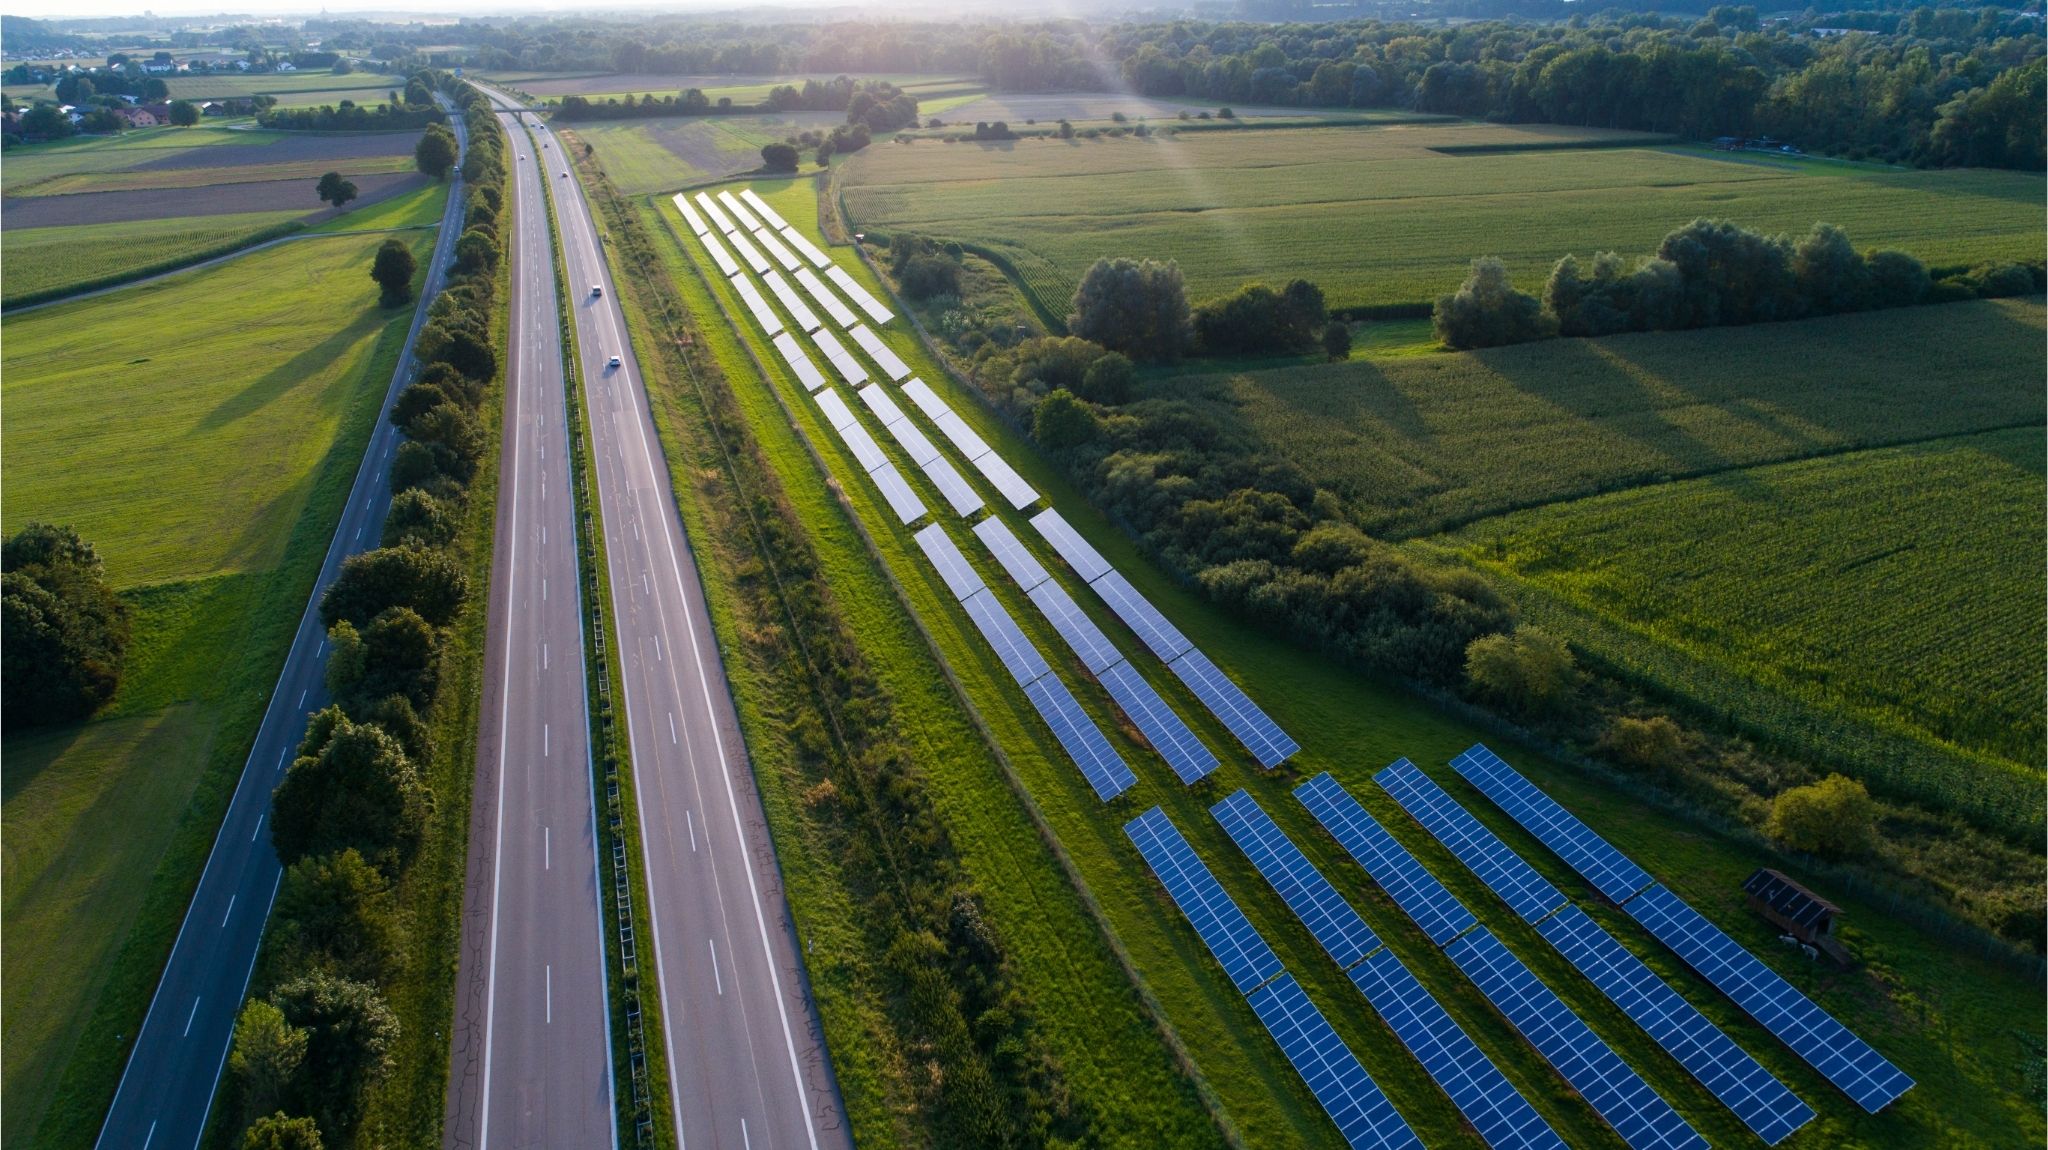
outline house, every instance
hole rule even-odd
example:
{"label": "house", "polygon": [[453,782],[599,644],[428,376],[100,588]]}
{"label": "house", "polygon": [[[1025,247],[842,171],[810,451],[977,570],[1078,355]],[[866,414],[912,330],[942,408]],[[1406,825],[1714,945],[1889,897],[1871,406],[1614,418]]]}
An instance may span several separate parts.
{"label": "house", "polygon": [[154,117],[159,124],[167,124],[171,122],[169,102],[156,102],[139,106],[140,110],[145,111]]}
{"label": "house", "polygon": [[115,108],[114,113],[130,128],[139,128],[159,126],[165,122],[148,109],[140,107]]}
{"label": "house", "polygon": [[1833,935],[1833,927],[1840,909],[1782,873],[1768,868],[1759,868],[1743,885],[1749,907],[1783,931],[1785,937],[1827,955],[1838,964],[1848,965],[1849,957],[1846,950]]}

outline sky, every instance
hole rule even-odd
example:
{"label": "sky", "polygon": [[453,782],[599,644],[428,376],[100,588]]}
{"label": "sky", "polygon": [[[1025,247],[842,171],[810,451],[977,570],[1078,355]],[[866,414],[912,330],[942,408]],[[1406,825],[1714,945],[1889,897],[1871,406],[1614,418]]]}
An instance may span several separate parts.
{"label": "sky", "polygon": [[[743,5],[729,0],[609,0],[602,4],[565,3],[561,0],[430,0],[417,9],[395,6],[391,0],[236,0],[232,8],[224,8],[221,0],[11,0],[5,5],[9,14],[37,18],[89,18],[138,15],[144,12],[183,16],[222,14],[263,17],[306,17],[320,14],[371,14],[396,20],[493,13],[570,12],[587,15],[624,11],[643,12],[654,9],[671,12],[773,8],[814,12],[824,9],[884,8],[899,15],[912,14],[903,4],[811,4],[800,0],[747,0]],[[920,3],[908,7],[929,8],[934,5]],[[957,13],[962,6],[954,4],[947,9]]]}

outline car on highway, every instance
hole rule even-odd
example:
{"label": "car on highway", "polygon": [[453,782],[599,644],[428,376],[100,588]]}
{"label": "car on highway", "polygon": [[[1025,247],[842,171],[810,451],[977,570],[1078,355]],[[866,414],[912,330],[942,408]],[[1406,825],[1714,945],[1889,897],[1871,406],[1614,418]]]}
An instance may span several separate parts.
{"label": "car on highway", "polygon": [[601,297],[603,294],[603,289],[601,284],[592,285],[590,293],[592,297]]}
{"label": "car on highway", "polygon": [[622,362],[621,357],[617,355],[614,355],[609,358],[607,365],[607,370],[619,368]]}

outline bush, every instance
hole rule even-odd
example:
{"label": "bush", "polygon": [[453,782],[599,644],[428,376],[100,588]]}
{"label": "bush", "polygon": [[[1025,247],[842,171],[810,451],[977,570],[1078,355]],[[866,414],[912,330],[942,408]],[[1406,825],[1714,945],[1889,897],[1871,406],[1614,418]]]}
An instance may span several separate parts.
{"label": "bush", "polygon": [[395,547],[409,544],[426,548],[443,546],[452,541],[461,525],[454,506],[418,488],[399,491],[393,498],[383,528],[381,543],[383,547]]}
{"label": "bush", "polygon": [[1130,359],[1119,352],[1105,352],[1085,367],[1077,394],[1092,403],[1115,406],[1128,402],[1134,393],[1136,380],[1135,368]]}
{"label": "bush", "polygon": [[1524,625],[1509,633],[1486,635],[1474,640],[1466,649],[1466,683],[1473,694],[1520,716],[1535,717],[1560,711],[1570,702],[1579,680],[1575,662],[1565,642],[1537,628]]}
{"label": "bush", "polygon": [[1474,259],[1469,277],[1455,293],[1438,297],[1432,317],[1436,336],[1448,347],[1459,349],[1493,347],[1547,337],[1556,333],[1556,321],[1542,311],[1541,303],[1533,296],[1513,289],[1502,261],[1494,257]]}
{"label": "bush", "polygon": [[1176,262],[1101,258],[1084,274],[1075,295],[1068,325],[1073,334],[1141,361],[1177,359],[1189,343],[1192,327],[1182,274]]}
{"label": "bush", "polygon": [[409,854],[422,828],[430,798],[414,766],[395,739],[376,726],[351,722],[339,708],[329,707],[322,722],[314,726],[272,797],[271,840],[286,866],[306,857],[352,849],[391,874]]}
{"label": "bush", "polygon": [[242,1009],[236,1025],[229,1069],[241,1080],[245,1107],[259,1113],[273,1109],[290,1095],[299,1068],[305,1057],[308,1033],[291,1025],[273,1003],[253,998]]}
{"label": "bush", "polygon": [[370,702],[393,696],[403,698],[412,708],[422,708],[432,699],[437,680],[438,635],[432,626],[408,607],[391,607],[383,611],[360,633],[347,619],[336,623],[328,633],[334,652],[327,669],[326,683],[333,697],[347,710],[362,711]]}
{"label": "bush", "polygon": [[1603,739],[1604,748],[1618,760],[1627,765],[1640,768],[1660,768],[1674,766],[1674,760],[1684,751],[1684,733],[1669,716],[1657,715],[1646,719],[1623,716],[1617,717]]}
{"label": "bush", "polygon": [[1193,311],[1193,324],[1198,346],[1208,355],[1241,355],[1304,351],[1314,346],[1327,317],[1322,291],[1309,281],[1297,279],[1278,292],[1262,282],[1244,285],[1234,294],[1206,302]]}
{"label": "bush", "polygon": [[[346,978],[377,983],[390,975],[403,959],[404,950],[387,879],[351,848],[337,853],[303,858],[284,871],[275,902],[268,941],[279,967],[295,970],[321,970]],[[269,1104],[257,1104],[256,1110],[269,1109]]]}
{"label": "bush", "polygon": [[373,986],[314,972],[282,985],[268,997],[288,1023],[307,1034],[306,1053],[297,1076],[300,1091],[327,1139],[338,1141],[352,1129],[360,1115],[364,1091],[388,1072],[400,1028],[398,1019]]}
{"label": "bush", "polygon": [[1055,453],[1068,451],[1094,440],[1100,433],[1099,421],[1086,405],[1064,388],[1052,392],[1037,405],[1033,426],[1033,436],[1041,446]]}
{"label": "bush", "polygon": [[763,161],[763,168],[770,172],[796,172],[799,164],[799,153],[795,147],[786,143],[772,143],[763,146],[760,150]]}
{"label": "bush", "polygon": [[241,1150],[323,1150],[324,1145],[316,1122],[310,1118],[290,1118],[280,1111],[270,1116],[259,1119],[245,1131],[241,1144]]}
{"label": "bush", "polygon": [[345,618],[360,627],[391,606],[409,607],[434,626],[446,626],[460,609],[468,592],[467,577],[455,559],[443,553],[412,546],[376,549],[349,557],[322,599],[322,620],[328,627]]}
{"label": "bush", "polygon": [[0,704],[7,726],[24,727],[83,719],[105,704],[118,688],[130,634],[130,612],[106,583],[103,565],[93,546],[68,528],[31,521],[0,547],[0,631]]}
{"label": "bush", "polygon": [[1348,325],[1341,321],[1333,321],[1324,328],[1320,342],[1326,357],[1333,362],[1347,360],[1351,356],[1352,338]]}
{"label": "bush", "polygon": [[381,288],[381,301],[387,308],[402,304],[411,299],[411,282],[416,270],[415,260],[408,246],[396,239],[387,239],[378,247],[369,275]]}
{"label": "bush", "polygon": [[1818,783],[1791,788],[1779,794],[1774,800],[1766,829],[1771,838],[1788,849],[1833,858],[1852,858],[1870,849],[1876,832],[1876,807],[1862,783],[1832,773]]}

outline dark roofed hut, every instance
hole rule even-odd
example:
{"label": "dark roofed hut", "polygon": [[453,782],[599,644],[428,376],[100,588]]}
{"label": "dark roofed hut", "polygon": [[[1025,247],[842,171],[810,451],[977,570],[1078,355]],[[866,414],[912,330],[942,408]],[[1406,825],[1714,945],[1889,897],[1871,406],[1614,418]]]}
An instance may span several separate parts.
{"label": "dark roofed hut", "polygon": [[1827,954],[1836,961],[1847,964],[1847,952],[1833,936],[1833,926],[1840,909],[1778,871],[1763,867],[1754,873],[1742,884],[1749,906],[1790,936]]}

